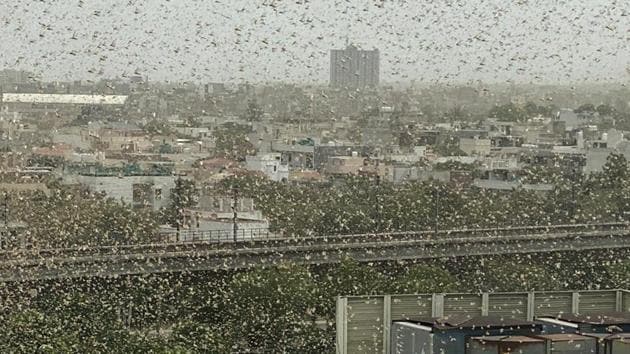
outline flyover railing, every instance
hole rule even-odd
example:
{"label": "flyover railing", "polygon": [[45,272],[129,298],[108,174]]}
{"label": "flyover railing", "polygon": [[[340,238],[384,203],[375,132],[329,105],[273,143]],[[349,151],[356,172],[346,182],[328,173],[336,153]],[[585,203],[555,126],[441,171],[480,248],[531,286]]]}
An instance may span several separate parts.
{"label": "flyover railing", "polygon": [[271,249],[282,249],[289,250],[301,247],[309,247],[324,246],[355,247],[414,242],[441,243],[456,242],[469,242],[493,238],[501,238],[512,239],[518,237],[528,238],[575,237],[603,234],[630,233],[630,223],[606,223],[598,224],[544,225],[492,228],[464,229],[433,231],[419,231],[372,233],[339,235],[289,237],[263,229],[237,230],[236,240],[233,231],[223,230],[204,231],[203,233],[187,232],[176,235],[171,234],[161,235],[159,242],[139,244],[126,244],[102,246],[81,246],[62,248],[49,248],[5,250],[0,252],[0,261],[18,261],[26,259],[45,259],[90,257],[110,255],[120,256],[136,254],[156,255],[170,253],[187,253],[193,255],[197,252],[212,250],[228,253],[238,251],[249,251]]}

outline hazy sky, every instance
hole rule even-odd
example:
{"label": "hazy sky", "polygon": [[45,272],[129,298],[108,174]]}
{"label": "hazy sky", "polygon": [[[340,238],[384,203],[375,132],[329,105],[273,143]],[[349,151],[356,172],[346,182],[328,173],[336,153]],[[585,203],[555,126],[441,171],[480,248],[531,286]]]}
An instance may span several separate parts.
{"label": "hazy sky", "polygon": [[344,47],[347,40],[365,48],[378,48],[381,52],[381,77],[383,81],[464,82],[479,80],[486,82],[556,82],[607,81],[630,82],[630,74],[625,70],[630,64],[630,0],[560,0],[464,0],[460,1],[376,0],[278,0],[272,1],[240,0],[220,1],[200,0],[0,0],[0,67],[32,69],[50,79],[90,79],[131,75],[137,70],[153,80],[192,80],[202,82],[253,81],[327,82],[329,73],[329,49]]}

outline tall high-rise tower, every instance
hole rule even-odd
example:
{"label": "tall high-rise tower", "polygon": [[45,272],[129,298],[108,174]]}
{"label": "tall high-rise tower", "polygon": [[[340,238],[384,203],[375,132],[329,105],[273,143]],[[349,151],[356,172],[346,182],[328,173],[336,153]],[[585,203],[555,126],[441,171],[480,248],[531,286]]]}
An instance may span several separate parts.
{"label": "tall high-rise tower", "polygon": [[348,45],[346,49],[336,50],[331,50],[330,71],[330,85],[335,87],[361,88],[366,87],[376,87],[379,83],[379,52],[377,49],[373,50],[361,50],[353,45]]}

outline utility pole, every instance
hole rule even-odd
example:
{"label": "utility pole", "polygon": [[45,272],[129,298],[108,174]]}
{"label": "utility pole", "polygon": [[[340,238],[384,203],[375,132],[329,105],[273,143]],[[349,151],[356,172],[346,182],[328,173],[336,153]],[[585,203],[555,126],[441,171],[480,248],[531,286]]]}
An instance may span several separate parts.
{"label": "utility pole", "polygon": [[233,203],[232,207],[233,213],[233,240],[235,244],[237,241],[237,234],[238,230],[237,217],[238,217],[237,212],[238,194],[238,190],[236,186],[235,184],[232,189],[233,195]]}
{"label": "utility pole", "polygon": [[3,218],[4,228],[1,234],[0,239],[0,248],[1,250],[4,246],[4,238],[8,238],[9,232],[9,208],[8,204],[9,196],[8,191],[4,191],[3,213]]}
{"label": "utility pole", "polygon": [[176,181],[176,186],[175,191],[176,195],[174,197],[178,199],[178,203],[175,204],[176,211],[175,209],[176,215],[176,228],[178,241],[179,241],[180,235],[180,231],[182,222],[181,222],[183,212],[182,207],[183,209],[182,200],[182,193],[181,176],[178,176],[178,178]]}
{"label": "utility pole", "polygon": [[378,171],[377,170],[376,183],[376,233],[380,232],[381,221],[381,217],[380,204],[381,204],[380,197],[380,175],[378,175]]}
{"label": "utility pole", "polygon": [[434,232],[437,236],[437,234],[439,230],[439,222],[440,202],[440,191],[439,186],[436,186],[434,192],[434,204],[435,202],[434,208],[435,212],[434,217]]}
{"label": "utility pole", "polygon": [[575,219],[575,214],[577,206],[576,196],[575,194],[577,174],[577,169],[573,168],[572,172],[571,191],[571,201],[570,218],[570,222],[574,223]]}

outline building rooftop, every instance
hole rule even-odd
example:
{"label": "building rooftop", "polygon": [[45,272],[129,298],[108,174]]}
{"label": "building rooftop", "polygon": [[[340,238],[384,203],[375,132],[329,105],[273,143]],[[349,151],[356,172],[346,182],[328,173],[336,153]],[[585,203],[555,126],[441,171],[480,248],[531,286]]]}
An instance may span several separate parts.
{"label": "building rooftop", "polygon": [[47,103],[52,104],[86,104],[117,105],[121,105],[126,102],[127,96],[121,95],[85,95],[63,94],[50,94],[28,93],[2,93],[2,102],[7,103],[38,103],[43,104]]}

